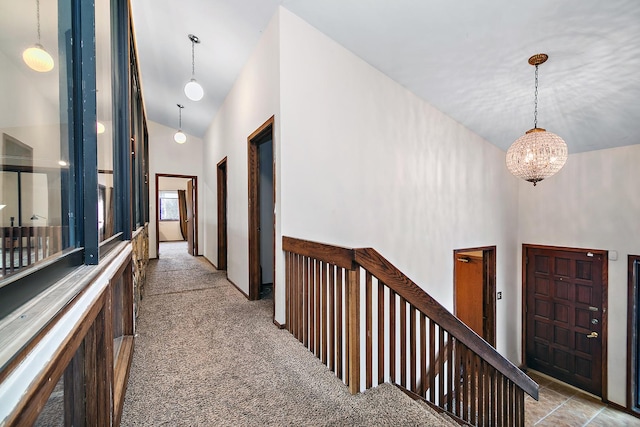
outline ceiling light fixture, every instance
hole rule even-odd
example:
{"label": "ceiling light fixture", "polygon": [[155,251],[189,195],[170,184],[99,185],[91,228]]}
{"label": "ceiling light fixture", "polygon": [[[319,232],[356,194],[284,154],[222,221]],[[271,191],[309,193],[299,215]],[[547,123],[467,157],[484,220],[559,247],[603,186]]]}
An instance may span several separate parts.
{"label": "ceiling light fixture", "polygon": [[36,0],[37,30],[37,43],[33,46],[23,51],[23,61],[32,69],[39,72],[47,72],[52,70],[54,66],[54,62],[51,56],[44,48],[41,43],[40,14],[40,1]]}
{"label": "ceiling light fixture", "polygon": [[535,186],[538,182],[555,174],[564,166],[568,155],[567,145],[563,139],[557,135],[537,126],[538,88],[538,67],[548,59],[548,54],[541,53],[531,56],[528,61],[530,65],[535,66],[535,94],[534,127],[528,131],[514,142],[507,151],[506,164],[509,171],[515,176],[530,182]]}
{"label": "ceiling light fixture", "polygon": [[176,143],[180,144],[184,144],[186,141],[186,135],[182,132],[181,127],[181,113],[184,106],[180,104],[177,104],[177,105],[179,109],[179,129],[174,135],[174,139]]}
{"label": "ceiling light fixture", "polygon": [[184,90],[185,94],[190,100],[197,101],[202,100],[204,93],[202,86],[196,81],[195,76],[195,43],[199,44],[200,42],[199,38],[193,34],[189,34],[188,37],[191,41],[192,45],[192,75],[190,81],[185,84]]}

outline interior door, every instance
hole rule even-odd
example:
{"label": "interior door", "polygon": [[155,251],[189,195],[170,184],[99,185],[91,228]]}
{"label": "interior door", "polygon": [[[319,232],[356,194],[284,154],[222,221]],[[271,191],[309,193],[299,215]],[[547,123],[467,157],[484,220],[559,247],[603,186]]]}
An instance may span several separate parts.
{"label": "interior door", "polygon": [[601,251],[595,252],[584,250],[566,250],[553,248],[525,247],[526,281],[525,285],[526,311],[526,365],[534,369],[602,397],[603,359],[602,349],[606,344],[603,334],[603,323],[606,319],[606,309],[603,291],[603,269],[606,270],[606,252]]}
{"label": "interior door", "polygon": [[455,313],[458,318],[481,337],[484,337],[484,317],[483,310],[484,306],[483,271],[483,260],[482,256],[457,255],[456,259],[455,272]]}
{"label": "interior door", "polygon": [[194,255],[194,215],[193,188],[193,180],[189,179],[187,183],[186,201],[187,231],[188,253]]}

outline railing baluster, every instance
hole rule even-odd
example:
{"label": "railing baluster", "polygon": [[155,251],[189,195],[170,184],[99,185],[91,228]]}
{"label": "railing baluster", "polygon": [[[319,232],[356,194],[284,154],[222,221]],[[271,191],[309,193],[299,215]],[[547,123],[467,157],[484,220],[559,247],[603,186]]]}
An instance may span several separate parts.
{"label": "railing baluster", "polygon": [[302,341],[304,345],[308,348],[309,341],[308,338],[308,332],[309,322],[308,318],[309,312],[309,266],[310,258],[304,255],[303,260],[303,265],[302,288],[303,295],[302,308]]}
{"label": "railing baluster", "polygon": [[309,299],[309,321],[310,325],[309,330],[309,350],[315,354],[315,338],[316,334],[315,311],[315,301],[316,295],[315,291],[316,287],[315,275],[315,271],[317,267],[317,260],[311,258],[310,262],[309,281],[310,279],[309,288],[310,292]]}
{"label": "railing baluster", "polygon": [[339,378],[343,380],[343,347],[342,343],[343,329],[343,289],[343,274],[344,270],[338,266],[337,271],[337,280],[336,288],[337,286],[336,301],[336,316],[337,324],[336,328],[337,332],[336,343],[336,373]]}
{"label": "railing baluster", "polygon": [[407,342],[406,319],[406,300],[402,297],[399,298],[400,302],[400,368],[401,374],[400,385],[406,388],[407,384],[407,364],[406,360],[407,352]]}
{"label": "railing baluster", "polygon": [[366,382],[366,389],[372,388],[372,309],[372,276],[370,272],[366,272],[365,279],[365,331],[366,335],[365,339],[366,349],[366,370],[365,374]]}
{"label": "railing baluster", "polygon": [[329,310],[328,329],[329,333],[328,364],[330,370],[335,372],[335,340],[336,336],[335,331],[335,266],[331,263],[329,266],[329,285],[328,298]]}
{"label": "railing baluster", "polygon": [[[454,404],[455,400],[455,394],[457,390],[456,379],[458,375],[454,375],[455,359],[457,351],[456,350],[456,346],[457,342],[453,336],[448,335],[448,342],[446,346],[448,351],[447,354],[447,379],[448,385],[447,389],[448,393],[447,406],[449,408],[455,408]],[[457,415],[459,413],[454,410],[453,413]]]}
{"label": "railing baluster", "polygon": [[291,332],[291,318],[290,314],[291,304],[291,300],[290,296],[292,284],[291,281],[291,275],[290,271],[291,267],[291,262],[292,252],[286,252],[285,257],[285,326],[288,331]]}
{"label": "railing baluster", "polygon": [[389,289],[388,299],[389,303],[389,348],[390,346],[389,355],[389,369],[390,381],[395,383],[397,381],[396,372],[396,293],[391,289]]}
{"label": "railing baluster", "polygon": [[298,289],[297,310],[298,338],[301,343],[303,342],[304,338],[304,332],[303,327],[304,323],[303,310],[305,298],[304,291],[304,275],[305,257],[300,254],[298,261],[298,271],[297,280],[298,284],[297,289]]}
{"label": "railing baluster", "polygon": [[320,358],[321,350],[321,334],[322,330],[321,309],[322,292],[321,289],[321,272],[323,268],[323,261],[316,261],[315,294],[316,294],[315,303],[315,311],[316,317],[315,321],[316,327],[314,340],[315,342],[315,353],[316,357]]}
{"label": "railing baluster", "polygon": [[417,357],[416,338],[417,334],[416,329],[416,311],[414,306],[410,304],[409,316],[410,314],[410,390],[415,393],[417,392]]}
{"label": "railing baluster", "polygon": [[478,416],[477,412],[478,406],[478,389],[479,361],[480,359],[478,355],[474,353],[471,353],[470,370],[470,400],[471,404],[470,413],[470,422],[475,425],[477,425]]}
{"label": "railing baluster", "polygon": [[381,384],[385,382],[385,376],[384,378],[385,368],[385,331],[384,327],[385,309],[384,301],[385,285],[380,281],[378,281],[378,356],[378,384]]}
{"label": "railing baluster", "polygon": [[430,319],[429,324],[429,371],[428,375],[429,379],[429,402],[436,404],[436,390],[435,383],[436,377],[437,363],[435,355],[436,341],[436,334],[435,329],[436,325],[434,321]]}
{"label": "railing baluster", "polygon": [[322,335],[321,333],[322,346],[321,359],[322,363],[326,365],[328,352],[327,349],[328,336],[327,319],[327,294],[328,290],[327,279],[328,264],[323,262],[322,264],[321,275],[322,301],[321,299],[322,313]]}
{"label": "railing baluster", "polygon": [[426,384],[427,380],[427,363],[426,359],[427,355],[426,344],[426,316],[420,312],[419,316],[420,318],[420,382],[420,386],[419,393],[421,397],[426,399],[426,392],[427,388]]}
{"label": "railing baluster", "polygon": [[349,388],[352,395],[360,391],[360,325],[359,321],[360,317],[360,286],[359,269],[348,271],[348,283],[347,283],[349,299],[348,305],[349,351]]}
{"label": "railing baluster", "polygon": [[292,322],[291,332],[294,336],[294,337],[298,338],[298,321],[297,317],[298,307],[298,287],[299,289],[298,280],[298,260],[301,255],[294,254],[292,262],[292,280],[293,284],[292,289],[292,311],[291,316]]}
{"label": "railing baluster", "polygon": [[445,342],[444,329],[438,325],[439,341],[439,354],[438,363],[439,367],[438,371],[439,387],[439,393],[438,406],[444,408],[446,404],[445,403],[445,359],[447,355],[447,351],[445,348]]}
{"label": "railing baluster", "polygon": [[14,262],[14,227],[10,227],[9,230],[9,244],[10,250],[9,248],[10,258],[10,272],[13,272],[15,263]]}

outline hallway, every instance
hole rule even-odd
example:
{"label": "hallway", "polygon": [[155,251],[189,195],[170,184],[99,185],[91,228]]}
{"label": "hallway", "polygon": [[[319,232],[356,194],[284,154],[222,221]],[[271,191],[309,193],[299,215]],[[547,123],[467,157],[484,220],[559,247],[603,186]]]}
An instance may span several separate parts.
{"label": "hallway", "polygon": [[352,397],[346,387],[287,331],[277,329],[272,322],[272,300],[249,301],[225,279],[225,272],[216,270],[202,257],[194,258],[187,254],[186,243],[162,243],[161,258],[150,263],[147,286],[141,306],[134,354],[122,418],[122,426],[169,426],[332,425],[408,425],[441,426],[445,421],[425,410],[394,387],[386,385]]}

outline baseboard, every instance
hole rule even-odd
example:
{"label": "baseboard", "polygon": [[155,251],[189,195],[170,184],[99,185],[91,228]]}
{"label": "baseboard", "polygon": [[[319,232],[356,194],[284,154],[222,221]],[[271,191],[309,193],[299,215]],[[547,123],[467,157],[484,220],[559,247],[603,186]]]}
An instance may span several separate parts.
{"label": "baseboard", "polygon": [[613,402],[608,401],[604,401],[607,405],[613,409],[623,412],[624,412],[637,418],[640,418],[640,413],[633,411],[626,407]]}
{"label": "baseboard", "polygon": [[273,322],[276,327],[278,327],[278,329],[284,329],[286,328],[286,324],[281,324],[274,319],[273,318]]}
{"label": "baseboard", "polygon": [[219,270],[217,266],[210,260],[205,256],[203,255],[201,255],[202,258],[217,270]]}
{"label": "baseboard", "polygon": [[249,295],[246,293],[240,288],[231,280],[227,277],[227,280],[243,295],[249,300]]}

